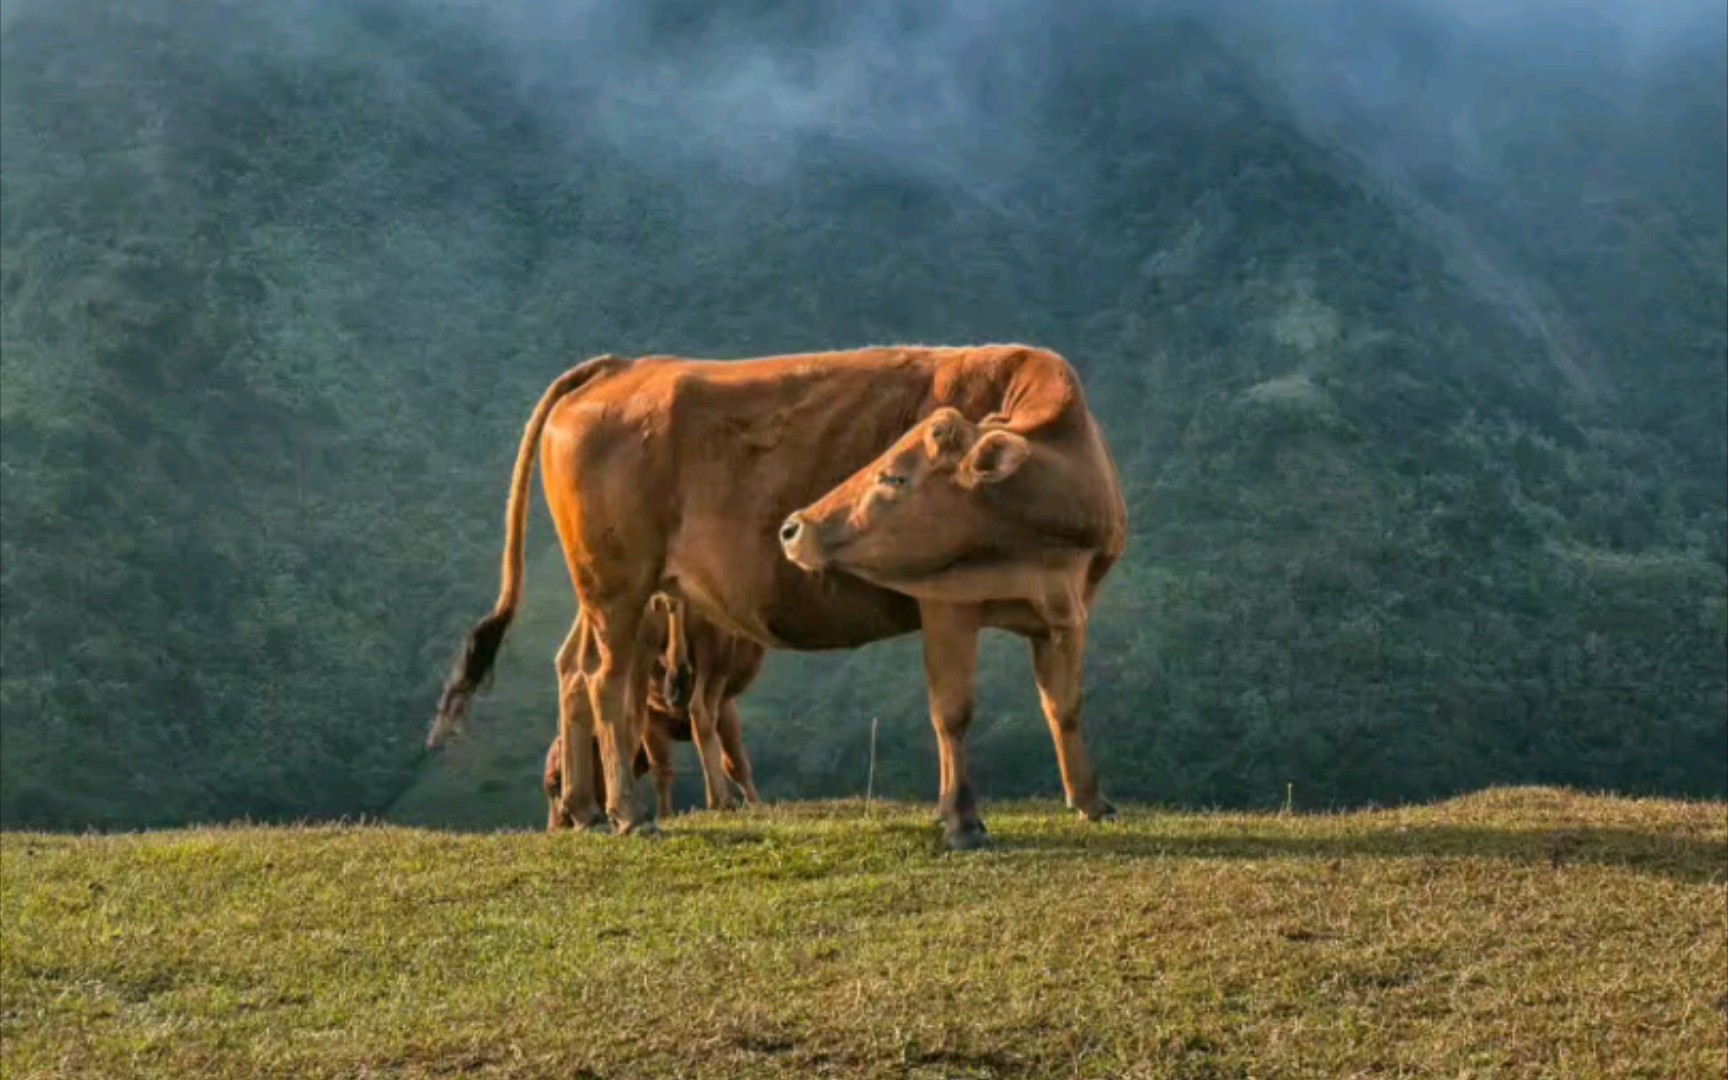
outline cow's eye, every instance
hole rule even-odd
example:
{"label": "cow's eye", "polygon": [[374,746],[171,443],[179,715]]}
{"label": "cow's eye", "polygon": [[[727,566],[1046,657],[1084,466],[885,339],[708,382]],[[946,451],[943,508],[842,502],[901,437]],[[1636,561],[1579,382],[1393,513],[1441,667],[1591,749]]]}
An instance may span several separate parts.
{"label": "cow's eye", "polygon": [[882,486],[894,489],[903,487],[908,479],[903,475],[890,472],[883,472],[878,475],[878,481]]}

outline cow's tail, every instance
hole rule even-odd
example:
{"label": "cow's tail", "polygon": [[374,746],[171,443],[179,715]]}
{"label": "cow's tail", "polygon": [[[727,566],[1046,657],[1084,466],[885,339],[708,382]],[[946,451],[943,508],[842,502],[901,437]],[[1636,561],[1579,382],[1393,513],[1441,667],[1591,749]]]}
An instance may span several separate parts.
{"label": "cow's tail", "polygon": [[502,563],[502,582],[499,597],[492,611],[473,626],[443,688],[436,716],[427,739],[427,749],[436,751],[461,729],[475,691],[493,666],[506,631],[520,604],[524,571],[524,544],[530,504],[530,484],[539,441],[548,417],[560,400],[624,361],[608,354],[590,359],[564,373],[543,393],[526,426],[514,467],[506,513],[506,535]]}

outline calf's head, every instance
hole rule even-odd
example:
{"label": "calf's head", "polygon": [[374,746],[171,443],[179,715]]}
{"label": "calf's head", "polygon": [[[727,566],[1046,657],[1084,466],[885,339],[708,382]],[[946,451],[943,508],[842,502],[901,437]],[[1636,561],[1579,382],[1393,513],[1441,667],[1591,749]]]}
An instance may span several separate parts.
{"label": "calf's head", "polygon": [[1001,428],[974,424],[955,409],[943,407],[912,428],[886,452],[816,502],[788,516],[778,534],[786,557],[805,570],[839,569],[888,587],[910,587],[988,549],[1002,523],[991,502],[999,484],[1016,474],[1032,452],[1026,438]]}

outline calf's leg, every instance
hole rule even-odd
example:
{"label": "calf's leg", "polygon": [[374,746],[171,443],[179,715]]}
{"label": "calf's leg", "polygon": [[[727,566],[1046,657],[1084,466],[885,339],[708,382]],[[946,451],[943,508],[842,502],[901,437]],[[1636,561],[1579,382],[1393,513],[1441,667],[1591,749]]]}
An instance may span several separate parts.
{"label": "calf's leg", "polygon": [[543,789],[547,798],[548,809],[547,832],[555,832],[562,828],[570,827],[562,812],[562,750],[561,739],[556,737],[548,750],[543,779]]}
{"label": "calf's leg", "polygon": [[710,810],[732,810],[737,806],[723,770],[723,750],[718,731],[718,715],[721,707],[720,698],[723,687],[719,685],[719,680],[709,678],[706,673],[699,672],[690,711],[694,738],[704,772],[707,806]]}
{"label": "calf's leg", "polygon": [[672,739],[664,725],[651,716],[648,722],[642,750],[639,755],[635,771],[639,777],[644,771],[653,771],[659,817],[666,818],[672,816],[675,775]]}
{"label": "calf's leg", "polygon": [[741,719],[735,700],[728,698],[722,704],[717,730],[722,749],[722,763],[727,776],[742,789],[746,805],[753,806],[759,805],[761,801],[753,780],[751,763],[742,738]]}

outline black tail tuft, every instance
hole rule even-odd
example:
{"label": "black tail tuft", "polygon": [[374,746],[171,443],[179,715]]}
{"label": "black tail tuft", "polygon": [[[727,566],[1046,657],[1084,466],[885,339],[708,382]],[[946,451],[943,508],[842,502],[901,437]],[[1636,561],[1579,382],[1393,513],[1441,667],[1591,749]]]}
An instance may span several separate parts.
{"label": "black tail tuft", "polygon": [[467,637],[464,648],[443,688],[435,720],[427,739],[427,749],[438,751],[448,739],[460,732],[475,691],[492,668],[513,615],[513,611],[506,610],[492,613],[479,621]]}

